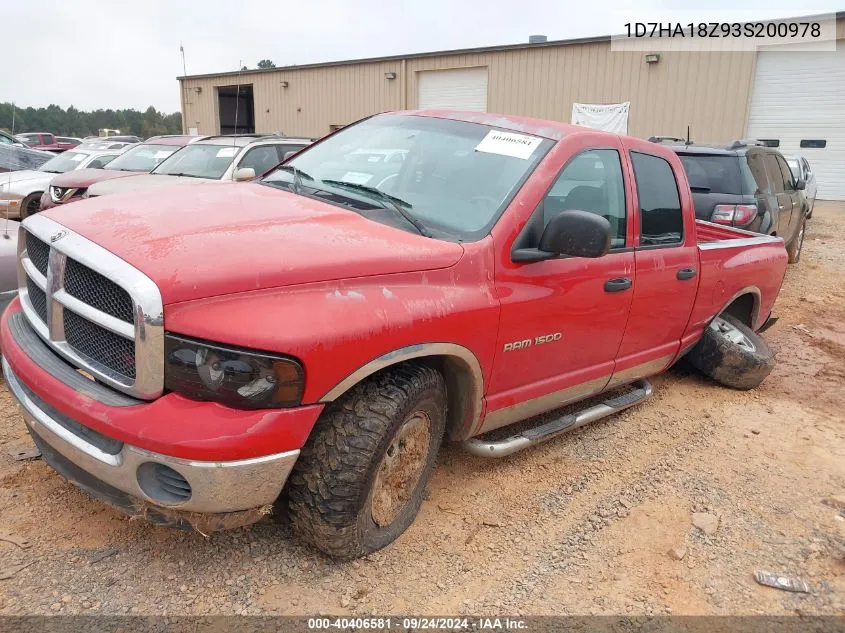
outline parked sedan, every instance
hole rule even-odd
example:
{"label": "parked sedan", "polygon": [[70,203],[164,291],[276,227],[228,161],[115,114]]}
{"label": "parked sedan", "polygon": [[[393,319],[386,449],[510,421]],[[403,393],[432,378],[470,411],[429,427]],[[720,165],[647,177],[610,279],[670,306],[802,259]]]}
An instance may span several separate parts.
{"label": "parked sedan", "polygon": [[806,217],[810,218],[812,215],[818,187],[816,177],[814,173],[811,169],[807,160],[802,156],[789,155],[784,157],[796,181],[802,179],[805,183],[805,194],[809,206],[809,210]]}
{"label": "parked sedan", "polygon": [[79,200],[86,196],[88,188],[96,183],[119,178],[123,178],[149,172],[175,152],[186,145],[202,138],[198,136],[161,136],[150,138],[147,142],[129,146],[127,150],[111,162],[106,169],[85,168],[71,171],[55,176],[41,198],[41,210]]}
{"label": "parked sedan", "polygon": [[199,180],[250,180],[268,171],[282,161],[289,152],[296,152],[311,143],[311,139],[281,137],[273,135],[233,135],[206,137],[188,145],[165,160],[148,174],[138,175],[128,178],[120,178],[97,183],[88,188],[87,197],[147,189],[176,184],[187,184]]}
{"label": "parked sedan", "polygon": [[19,222],[3,218],[0,222],[0,314],[4,311],[7,305],[14,299],[18,292],[17,263],[18,259],[17,244]]}
{"label": "parked sedan", "polygon": [[78,146],[82,143],[81,139],[74,137],[65,137],[60,136],[56,137],[58,144],[61,149],[66,150],[72,149]]}
{"label": "parked sedan", "polygon": [[3,174],[0,178],[0,204],[4,204],[10,217],[25,218],[40,211],[40,199],[54,175],[85,167],[102,168],[122,152],[119,150],[89,150],[77,148],[58,155],[49,160],[35,170],[24,170]]}

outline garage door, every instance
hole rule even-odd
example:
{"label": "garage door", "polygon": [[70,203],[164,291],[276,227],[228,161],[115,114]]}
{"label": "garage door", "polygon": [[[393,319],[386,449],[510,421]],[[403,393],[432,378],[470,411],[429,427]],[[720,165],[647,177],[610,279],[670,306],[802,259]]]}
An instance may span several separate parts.
{"label": "garage door", "polygon": [[488,74],[486,67],[469,68],[431,71],[423,71],[418,73],[418,108],[450,108],[478,111],[487,111],[487,96]]}
{"label": "garage door", "polygon": [[801,52],[765,51],[758,54],[756,73],[747,130],[749,138],[779,140],[779,150],[784,154],[804,155],[818,178],[818,198],[832,200],[845,200],[845,41],[839,40],[837,51]]}

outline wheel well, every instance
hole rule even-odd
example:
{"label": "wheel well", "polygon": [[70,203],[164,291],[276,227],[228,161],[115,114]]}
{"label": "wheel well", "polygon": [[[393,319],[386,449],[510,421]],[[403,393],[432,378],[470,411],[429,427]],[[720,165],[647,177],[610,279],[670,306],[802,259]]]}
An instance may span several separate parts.
{"label": "wheel well", "polygon": [[475,423],[479,419],[483,386],[479,368],[473,366],[461,357],[445,354],[434,354],[432,355],[416,357],[394,363],[364,377],[354,385],[350,385],[338,398],[343,396],[356,385],[366,380],[371,380],[385,372],[389,372],[404,364],[413,364],[429,366],[437,370],[444,376],[447,392],[447,409],[446,432],[451,439],[464,439],[469,436]]}
{"label": "wheel well", "polygon": [[753,325],[755,306],[755,298],[753,294],[748,293],[738,297],[722,311],[722,314],[727,314],[738,319],[744,324],[753,329]]}

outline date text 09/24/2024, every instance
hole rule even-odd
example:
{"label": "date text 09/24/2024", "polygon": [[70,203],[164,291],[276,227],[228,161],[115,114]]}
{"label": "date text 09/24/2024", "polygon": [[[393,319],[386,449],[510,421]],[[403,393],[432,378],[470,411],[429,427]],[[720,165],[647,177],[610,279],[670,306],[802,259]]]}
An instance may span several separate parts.
{"label": "date text 09/24/2024", "polygon": [[506,617],[482,617],[478,618],[458,617],[405,617],[401,618],[381,617],[336,617],[332,618],[308,618],[307,625],[308,630],[390,630],[394,628],[398,630],[491,630],[495,631],[516,630],[525,630],[528,624],[525,620]]}

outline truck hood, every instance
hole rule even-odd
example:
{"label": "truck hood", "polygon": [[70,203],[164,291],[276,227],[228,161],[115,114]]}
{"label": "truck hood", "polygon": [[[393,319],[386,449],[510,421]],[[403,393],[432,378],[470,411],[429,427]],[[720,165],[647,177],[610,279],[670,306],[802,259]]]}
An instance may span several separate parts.
{"label": "truck hood", "polygon": [[83,188],[88,187],[95,183],[107,180],[132,176],[137,176],[138,172],[102,169],[86,168],[74,170],[58,175],[52,180],[50,184],[57,187]]}
{"label": "truck hood", "polygon": [[128,178],[113,179],[90,186],[88,192],[91,197],[134,191],[147,190],[177,184],[191,184],[203,180],[197,178],[145,173],[135,174],[130,173]]}
{"label": "truck hood", "polygon": [[459,244],[426,238],[364,218],[358,213],[264,185],[213,181],[146,192],[90,199],[44,211],[45,215],[92,240],[144,272],[159,286],[165,304],[268,288],[449,267],[460,259],[464,250]]}

